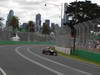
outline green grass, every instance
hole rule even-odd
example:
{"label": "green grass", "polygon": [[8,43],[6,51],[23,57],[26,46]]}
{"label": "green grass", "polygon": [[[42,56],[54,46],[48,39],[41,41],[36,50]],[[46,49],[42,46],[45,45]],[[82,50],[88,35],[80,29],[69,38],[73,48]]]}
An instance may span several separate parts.
{"label": "green grass", "polygon": [[55,43],[51,42],[32,42],[20,41],[0,41],[0,45],[16,45],[27,44],[25,45],[30,44],[36,44],[49,45],[55,45]]}
{"label": "green grass", "polygon": [[96,64],[94,65],[100,66],[100,62],[96,62],[89,60],[85,58],[79,57],[81,56],[72,55],[68,55],[64,53],[60,52],[58,52],[58,54],[67,58],[75,59],[76,60],[87,63],[92,64]]}

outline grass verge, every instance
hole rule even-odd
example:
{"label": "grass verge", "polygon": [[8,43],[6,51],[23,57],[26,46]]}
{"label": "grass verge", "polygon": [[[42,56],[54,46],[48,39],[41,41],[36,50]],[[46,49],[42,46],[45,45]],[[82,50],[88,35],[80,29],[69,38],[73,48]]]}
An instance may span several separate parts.
{"label": "grass verge", "polygon": [[96,64],[94,65],[100,66],[100,63],[99,62],[95,62],[87,59],[85,58],[80,57],[75,55],[68,55],[62,52],[58,52],[59,55],[69,58],[83,62],[91,64]]}
{"label": "grass verge", "polygon": [[0,45],[22,45],[20,44],[24,45],[22,44],[28,45],[26,44],[30,45],[28,44],[34,44],[39,45],[37,44],[48,45],[55,45],[55,43],[51,42],[32,42],[20,41],[0,41]]}

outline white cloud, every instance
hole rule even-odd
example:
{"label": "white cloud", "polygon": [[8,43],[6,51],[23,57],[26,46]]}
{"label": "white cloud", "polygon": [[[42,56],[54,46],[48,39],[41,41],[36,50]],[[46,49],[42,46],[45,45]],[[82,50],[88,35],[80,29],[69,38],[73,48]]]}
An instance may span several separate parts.
{"label": "white cloud", "polygon": [[[26,21],[31,20],[35,21],[35,16],[38,12],[39,13],[42,15],[42,19],[43,21],[47,18],[51,19],[52,22],[55,22],[60,24],[61,18],[60,20],[61,14],[61,4],[65,2],[69,3],[73,1],[77,1],[75,0],[0,0],[0,16],[4,17],[6,19],[7,16],[9,12],[9,10],[13,9],[15,13],[15,15],[19,17],[21,22],[28,22]],[[92,0],[92,1],[97,3],[100,4],[100,0]],[[83,1],[85,0],[80,0]],[[46,7],[45,5],[46,3]]]}

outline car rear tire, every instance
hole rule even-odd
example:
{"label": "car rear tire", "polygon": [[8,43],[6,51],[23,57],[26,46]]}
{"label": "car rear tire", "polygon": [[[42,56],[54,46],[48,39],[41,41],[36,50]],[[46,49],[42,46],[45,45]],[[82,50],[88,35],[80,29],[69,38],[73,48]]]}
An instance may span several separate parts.
{"label": "car rear tire", "polygon": [[57,56],[57,53],[54,53],[54,56]]}

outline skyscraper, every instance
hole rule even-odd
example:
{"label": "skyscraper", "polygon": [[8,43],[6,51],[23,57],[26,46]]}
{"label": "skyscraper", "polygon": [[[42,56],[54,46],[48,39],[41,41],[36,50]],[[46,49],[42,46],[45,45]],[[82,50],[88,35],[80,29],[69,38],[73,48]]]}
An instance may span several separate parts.
{"label": "skyscraper", "polygon": [[36,17],[36,27],[35,28],[37,32],[40,32],[41,26],[41,14],[37,14]]}
{"label": "skyscraper", "polygon": [[50,26],[50,20],[48,19],[46,19],[45,22],[46,25]]}
{"label": "skyscraper", "polygon": [[[62,20],[63,24],[64,22],[65,24],[68,19],[66,12],[68,7],[68,4],[66,2],[64,5],[64,15]],[[63,25],[62,23],[62,27],[65,27]]]}
{"label": "skyscraper", "polygon": [[11,20],[14,15],[14,11],[12,10],[10,10],[8,15],[7,18],[6,25],[7,27],[11,25],[10,24]]}

